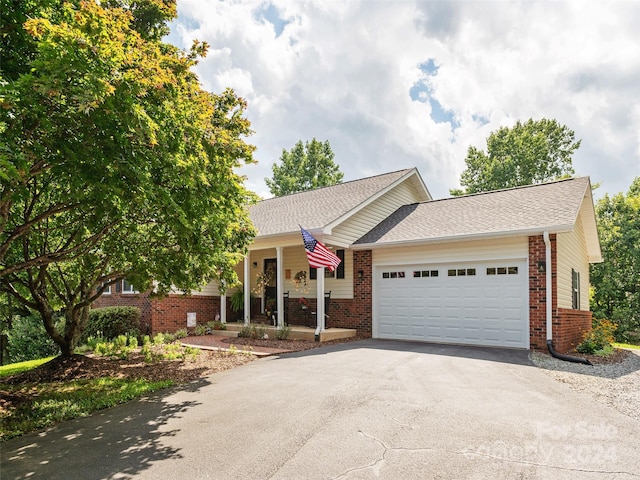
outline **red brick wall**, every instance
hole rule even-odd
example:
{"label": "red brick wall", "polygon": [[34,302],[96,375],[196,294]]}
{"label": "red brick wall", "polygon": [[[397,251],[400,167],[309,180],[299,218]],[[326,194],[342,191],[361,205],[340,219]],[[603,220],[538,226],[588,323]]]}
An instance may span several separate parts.
{"label": "red brick wall", "polygon": [[195,312],[197,324],[205,324],[210,321],[214,321],[217,315],[220,311],[220,297],[216,296],[194,296],[170,295],[164,298],[151,300],[151,324],[153,333],[164,332],[172,333],[180,329],[187,328],[187,312]]}
{"label": "red brick wall", "polygon": [[[350,328],[356,328],[359,334],[368,337],[372,337],[372,285],[373,281],[372,268],[372,250],[353,251],[353,270],[354,296],[353,305],[348,317],[345,320]],[[362,278],[360,278],[359,271],[362,271]]]}
{"label": "red brick wall", "polygon": [[[530,333],[530,348],[533,350],[546,351],[546,273],[539,271],[538,263],[546,261],[545,243],[542,235],[529,237],[529,311]],[[555,243],[555,235],[551,236],[552,242],[552,257],[553,255],[553,243]]]}
{"label": "red brick wall", "polygon": [[568,352],[573,350],[582,341],[584,333],[590,330],[592,326],[592,312],[587,311],[559,308],[553,318],[553,344],[557,351],[562,352]]}
{"label": "red brick wall", "polygon": [[187,328],[186,316],[188,312],[195,312],[198,325],[215,319],[216,314],[220,312],[220,297],[171,295],[162,299],[150,298],[150,292],[145,292],[138,294],[126,294],[115,292],[107,295],[103,295],[94,302],[92,306],[96,308],[111,306],[133,306],[141,309],[141,331],[145,334],[155,334],[161,332],[173,333],[179,329]]}
{"label": "red brick wall", "polygon": [[[543,235],[529,237],[529,297],[530,345],[531,350],[547,351],[546,340],[546,273],[538,271],[538,262],[546,262],[545,245]],[[583,334],[591,328],[591,311],[564,309],[557,307],[557,251],[556,234],[550,234],[551,252],[552,294],[552,314],[553,344],[556,351],[563,353],[570,351],[582,340]]]}
{"label": "red brick wall", "polygon": [[114,292],[110,294],[104,294],[92,303],[92,308],[98,308],[114,306],[129,306],[141,308],[141,332],[144,334],[151,334],[151,300],[149,297],[149,292],[146,292],[138,294],[125,294],[118,292]]}

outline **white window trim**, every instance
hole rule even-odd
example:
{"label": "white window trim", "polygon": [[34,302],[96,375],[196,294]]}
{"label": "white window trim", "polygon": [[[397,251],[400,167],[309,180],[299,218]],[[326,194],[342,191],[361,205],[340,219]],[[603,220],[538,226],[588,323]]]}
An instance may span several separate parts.
{"label": "white window trim", "polygon": [[123,279],[121,283],[121,293],[126,295],[133,294],[139,294],[140,292],[134,289],[132,290],[125,290],[125,282],[129,283],[130,287],[133,288],[133,285],[127,281]]}

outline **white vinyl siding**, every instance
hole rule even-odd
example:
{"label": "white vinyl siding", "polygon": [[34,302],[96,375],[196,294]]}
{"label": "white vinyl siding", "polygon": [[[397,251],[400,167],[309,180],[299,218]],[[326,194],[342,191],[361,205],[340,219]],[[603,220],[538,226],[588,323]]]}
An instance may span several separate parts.
{"label": "white vinyl siding", "polygon": [[373,249],[373,265],[396,264],[413,264],[419,257],[423,262],[436,263],[444,263],[515,258],[528,258],[528,237],[514,237],[509,238],[435,244],[403,246]]}
{"label": "white vinyl siding", "polygon": [[589,264],[587,260],[587,249],[582,226],[582,219],[580,215],[572,232],[557,234],[557,276],[558,280],[557,284],[558,308],[572,309],[572,269],[580,274],[580,310],[589,310]]}
{"label": "white vinyl siding", "polygon": [[339,244],[350,245],[364,235],[394,212],[401,206],[418,202],[420,198],[412,186],[407,182],[403,182],[355,214],[333,229],[331,237],[325,237],[323,243],[334,241]]}

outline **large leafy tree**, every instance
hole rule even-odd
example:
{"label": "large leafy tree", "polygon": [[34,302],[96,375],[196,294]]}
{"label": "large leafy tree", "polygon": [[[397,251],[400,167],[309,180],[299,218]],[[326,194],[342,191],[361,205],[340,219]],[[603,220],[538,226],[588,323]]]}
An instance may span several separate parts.
{"label": "large leafy tree", "polygon": [[[41,314],[46,329],[67,356],[71,354],[87,318],[90,303],[109,285],[125,277],[142,290],[154,283],[157,293],[166,293],[172,285],[189,292],[215,277],[229,284],[236,280],[233,268],[255,234],[244,208],[253,198],[233,169],[252,160],[253,148],[243,140],[251,133],[244,113],[245,102],[229,90],[217,95],[202,90],[191,68],[206,51],[206,44],[195,43],[190,52],[183,52],[159,40],[166,31],[166,22],[176,14],[174,0],[51,2],[27,2],[11,24],[19,41],[3,42],[3,64],[0,103],[0,291]],[[66,319],[64,331],[54,329],[53,311],[62,310]],[[26,68],[15,57],[26,53]],[[6,72],[3,65],[12,65],[17,71]],[[22,16],[30,17],[18,29]]]}
{"label": "large leafy tree", "polygon": [[333,162],[334,155],[328,140],[321,142],[314,138],[309,142],[298,141],[290,151],[283,150],[280,160],[280,165],[274,163],[272,167],[273,177],[265,179],[267,185],[274,196],[280,196],[313,189],[321,187],[334,185],[341,182],[343,178],[343,174],[340,170],[338,165]]}
{"label": "large leafy tree", "polygon": [[636,177],[632,183],[627,194],[620,193],[611,197],[607,195],[598,202],[596,210],[601,246],[604,259],[603,263],[592,265],[590,278],[593,289],[591,308],[596,318],[610,319],[618,325],[617,336],[620,340],[628,340],[633,332],[640,333],[640,177]]}
{"label": "large leafy tree", "polygon": [[503,127],[491,133],[487,139],[487,152],[470,146],[465,160],[466,168],[461,175],[460,182],[464,189],[450,189],[451,195],[462,195],[539,183],[570,176],[575,173],[572,167],[572,155],[580,145],[580,140],[575,140],[574,131],[554,120],[545,119],[537,120],[530,119],[522,124],[519,120],[513,127]]}

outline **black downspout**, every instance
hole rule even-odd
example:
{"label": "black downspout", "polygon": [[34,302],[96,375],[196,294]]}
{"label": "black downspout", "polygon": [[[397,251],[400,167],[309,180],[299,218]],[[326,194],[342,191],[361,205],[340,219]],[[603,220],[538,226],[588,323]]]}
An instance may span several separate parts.
{"label": "black downspout", "polygon": [[552,340],[547,340],[547,346],[549,351],[552,356],[561,360],[570,362],[575,363],[579,363],[587,365],[593,365],[588,359],[561,354],[555,351],[554,346],[553,348]]}

